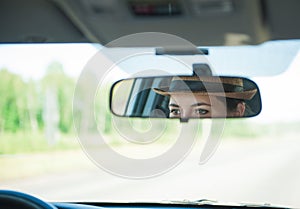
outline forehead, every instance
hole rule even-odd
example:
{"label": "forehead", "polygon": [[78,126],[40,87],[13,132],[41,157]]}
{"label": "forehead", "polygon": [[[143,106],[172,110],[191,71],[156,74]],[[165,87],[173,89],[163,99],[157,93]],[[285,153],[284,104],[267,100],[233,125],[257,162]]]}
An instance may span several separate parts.
{"label": "forehead", "polygon": [[170,95],[170,102],[168,103],[183,104],[192,104],[201,102],[209,104],[211,103],[211,100],[215,100],[213,98],[213,96],[203,95],[199,95],[191,93],[185,93],[183,94],[176,94]]}

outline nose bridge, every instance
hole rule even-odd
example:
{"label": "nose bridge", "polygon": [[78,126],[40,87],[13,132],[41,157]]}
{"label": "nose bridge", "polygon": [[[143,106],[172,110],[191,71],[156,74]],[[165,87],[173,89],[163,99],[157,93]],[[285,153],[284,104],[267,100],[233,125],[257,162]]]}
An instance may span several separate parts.
{"label": "nose bridge", "polygon": [[193,109],[188,106],[186,106],[182,108],[181,113],[181,118],[191,118],[193,113],[192,110]]}
{"label": "nose bridge", "polygon": [[189,95],[185,95],[180,102],[181,112],[181,118],[192,118],[193,116],[193,109],[191,105],[192,104],[196,103],[196,101],[193,95],[187,94]]}

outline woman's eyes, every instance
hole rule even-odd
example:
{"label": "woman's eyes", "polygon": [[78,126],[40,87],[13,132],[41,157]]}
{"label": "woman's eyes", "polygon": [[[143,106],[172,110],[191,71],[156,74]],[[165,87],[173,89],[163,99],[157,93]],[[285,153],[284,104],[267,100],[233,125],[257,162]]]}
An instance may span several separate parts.
{"label": "woman's eyes", "polygon": [[198,115],[204,115],[208,113],[209,111],[205,109],[197,108],[199,109],[195,109],[195,113]]}
{"label": "woman's eyes", "polygon": [[[205,115],[209,113],[209,110],[204,109],[200,108],[198,108],[194,110],[194,113],[197,115]],[[171,109],[170,112],[171,115],[174,116],[179,116],[181,114],[181,110],[179,109]]]}

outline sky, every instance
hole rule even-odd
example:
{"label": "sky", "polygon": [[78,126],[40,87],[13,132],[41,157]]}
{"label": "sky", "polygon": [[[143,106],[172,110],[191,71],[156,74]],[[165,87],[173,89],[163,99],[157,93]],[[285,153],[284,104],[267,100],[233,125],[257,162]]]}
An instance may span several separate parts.
{"label": "sky", "polygon": [[97,47],[90,44],[13,44],[0,45],[0,69],[7,68],[8,70],[20,75],[25,79],[31,78],[38,79],[42,77],[45,73],[47,68],[51,63],[56,61],[62,63],[65,73],[73,77],[77,77],[86,64],[90,58],[94,56],[98,50]]}
{"label": "sky", "polygon": [[[236,72],[249,74],[258,85],[262,94],[263,109],[262,113],[253,119],[262,122],[267,122],[277,120],[281,122],[293,120],[300,121],[300,99],[298,89],[300,89],[299,83],[300,75],[300,60],[299,45],[299,41],[294,44],[288,43],[287,45],[273,44],[268,43],[256,48],[249,46],[248,49],[244,47],[233,48],[232,53],[237,55],[251,51],[242,59],[238,59],[234,56],[225,56],[232,49],[223,47],[215,48],[211,48],[211,54],[215,55],[210,61],[218,71],[220,69],[229,74],[233,73],[232,68],[239,68],[244,69]],[[12,45],[3,43],[0,47],[0,69],[6,68],[10,71],[22,76],[26,80],[31,78],[38,79],[42,77],[50,63],[55,61],[60,62],[63,66],[65,73],[77,79],[85,66],[102,47],[101,45],[81,44],[16,44]],[[128,61],[131,71],[135,62],[137,71],[140,67],[147,68],[147,61],[143,62],[143,58],[139,57],[139,61],[132,59]],[[162,63],[166,66],[167,61],[160,58],[163,62],[154,62],[157,66]],[[154,63],[153,61],[148,61],[149,66]],[[266,77],[268,74],[273,76]],[[173,63],[171,68],[174,68]],[[153,58],[146,60],[153,60]]]}

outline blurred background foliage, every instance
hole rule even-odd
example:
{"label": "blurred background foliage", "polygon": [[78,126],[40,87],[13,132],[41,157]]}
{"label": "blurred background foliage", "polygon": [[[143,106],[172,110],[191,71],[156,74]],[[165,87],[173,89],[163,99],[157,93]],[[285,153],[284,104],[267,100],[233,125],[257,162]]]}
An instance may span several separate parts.
{"label": "blurred background foliage", "polygon": [[59,117],[58,126],[59,131],[63,133],[68,133],[72,131],[72,99],[75,86],[75,79],[69,77],[64,73],[62,65],[59,63],[55,62],[50,64],[44,77],[40,81],[31,80],[25,81],[18,75],[11,72],[7,69],[0,69],[0,76],[1,80],[0,85],[0,129],[1,133],[9,132],[28,131],[40,131],[44,129],[45,123],[43,114],[46,110],[45,103],[51,103],[51,101],[47,101],[47,92],[50,88],[56,96],[51,99],[57,100],[58,106]]}
{"label": "blurred background foliage", "polygon": [[[62,64],[58,62],[52,62],[48,67],[44,76],[40,80],[24,79],[19,75],[13,73],[7,69],[0,69],[0,154],[30,153],[35,152],[41,152],[57,150],[76,149],[80,148],[73,125],[73,118],[72,105],[74,92],[76,83],[76,79],[65,74]],[[261,124],[253,123],[247,119],[227,119],[225,125],[222,137],[224,140],[231,139],[250,139],[279,136],[285,137],[286,133],[293,134],[297,133],[300,129],[300,123],[285,123]],[[92,129],[95,132],[99,131],[105,135],[110,135],[111,145],[120,145],[123,139],[113,125],[113,117],[108,108],[108,100],[103,100],[100,95],[97,95],[97,101],[94,105],[96,114],[95,115],[98,123],[93,125]],[[163,135],[164,139],[160,141],[164,143],[170,139],[176,139],[177,132],[175,126],[179,126],[179,121],[172,120],[167,122],[167,127]],[[149,125],[147,120],[135,120],[131,123],[137,125],[138,129],[146,129]],[[205,126],[202,126],[199,130],[199,137],[204,132]],[[129,119],[124,119],[124,126],[129,124]]]}
{"label": "blurred background foliage", "polygon": [[11,154],[21,152],[28,152],[64,149],[79,147],[76,140],[70,140],[74,134],[72,116],[72,101],[76,80],[64,73],[63,66],[57,62],[53,62],[48,67],[44,77],[38,80],[25,80],[19,75],[13,73],[7,69],[0,69],[0,150],[0,154]]}

